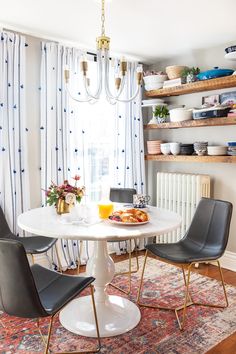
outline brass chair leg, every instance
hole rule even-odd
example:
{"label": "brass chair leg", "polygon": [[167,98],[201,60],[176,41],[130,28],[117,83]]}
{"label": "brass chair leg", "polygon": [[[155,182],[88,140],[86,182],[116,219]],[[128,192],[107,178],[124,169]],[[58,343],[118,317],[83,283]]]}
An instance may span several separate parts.
{"label": "brass chair leg", "polygon": [[[147,249],[145,256],[145,258],[141,277],[139,289],[138,290],[137,301],[137,305],[151,308],[155,308],[165,310],[170,310],[174,311],[177,319],[180,330],[183,330],[185,322],[186,317],[187,307],[194,305],[200,306],[204,306],[218,308],[225,308],[229,305],[228,300],[222,272],[219,260],[216,260],[219,270],[221,278],[222,285],[223,287],[226,304],[226,306],[208,303],[199,303],[192,300],[189,290],[190,280],[191,268],[194,263],[195,265],[195,262],[190,263],[188,267],[187,280],[186,277],[185,272],[183,266],[182,267],[183,276],[185,285],[185,298],[184,303],[183,305],[176,308],[166,307],[155,305],[151,305],[143,303],[140,302],[141,292],[141,290],[143,286],[143,282],[144,272],[146,264],[148,250]],[[179,310],[183,310],[182,319],[182,323],[180,320],[178,313]],[[197,262],[200,263],[205,263],[205,261],[203,262]]]}
{"label": "brass chair leg", "polygon": [[220,274],[222,286],[223,286],[223,289],[226,302],[226,306],[224,307],[228,307],[229,305],[227,294],[224,281],[223,273],[221,267],[220,262],[218,259],[217,262]]}
{"label": "brass chair leg", "polygon": [[[183,265],[181,265],[183,275],[185,287],[187,286],[187,284],[185,272]],[[191,296],[189,292],[189,302],[193,302]]]}
{"label": "brass chair leg", "polygon": [[[128,290],[125,290],[112,283],[108,284],[110,285],[116,289],[128,295],[131,293],[131,280],[132,280],[131,276],[133,273],[137,273],[139,270],[139,264],[138,257],[137,246],[135,250],[136,264],[136,269],[134,270],[132,270],[132,254],[131,250],[132,244],[131,245],[132,240],[130,238],[129,243],[129,268],[128,272],[119,272],[114,275],[114,276],[121,275],[127,275],[129,280],[129,285]],[[135,245],[136,247],[136,242]]]}
{"label": "brass chair leg", "polygon": [[[101,347],[101,340],[100,335],[98,322],[96,308],[94,297],[94,286],[92,285],[90,285],[91,294],[93,310],[94,314],[95,323],[97,335],[98,345],[95,349],[82,351],[76,351],[68,352],[66,351],[62,352],[58,352],[54,354],[73,354],[92,353],[97,353],[100,351]],[[55,313],[50,319],[48,333],[45,349],[44,354],[50,354],[50,348],[49,350],[51,334],[52,330],[54,317],[57,315]],[[40,329],[39,329],[41,337],[43,338],[42,334]]]}
{"label": "brass chair leg", "polygon": [[44,354],[46,354],[50,353],[49,350],[50,341],[52,328],[53,324],[54,315],[50,317],[50,319],[48,333],[46,344]]}
{"label": "brass chair leg", "polygon": [[141,302],[140,304],[140,299],[141,291],[143,284],[143,280],[145,268],[148,254],[148,250],[146,250],[144,262],[141,276],[140,283],[138,290],[137,298],[136,302],[137,300],[138,305],[142,306]]}
{"label": "brass chair leg", "polygon": [[[229,304],[227,295],[225,286],[224,281],[223,275],[221,267],[220,262],[219,260],[215,260],[217,263],[221,279],[222,286],[223,288],[224,294],[226,305],[220,305],[209,303],[203,303],[193,302],[194,305],[203,306],[218,308],[224,308],[228,307]],[[206,261],[202,262],[200,263],[206,263],[204,262]]]}
{"label": "brass chair leg", "polygon": [[139,261],[138,256],[137,243],[135,239],[134,238],[135,247],[135,251],[136,261],[136,265],[137,269],[136,267],[136,272],[140,271],[139,270]]}
{"label": "brass chair leg", "polygon": [[189,287],[190,279],[191,269],[192,263],[191,263],[188,268],[187,280],[186,284],[185,295],[185,299],[183,308],[182,323],[179,320],[177,309],[176,309],[175,313],[177,318],[180,329],[183,330],[184,325],[185,321],[186,315],[187,306],[189,306],[193,304],[192,302],[188,303],[189,295]]}

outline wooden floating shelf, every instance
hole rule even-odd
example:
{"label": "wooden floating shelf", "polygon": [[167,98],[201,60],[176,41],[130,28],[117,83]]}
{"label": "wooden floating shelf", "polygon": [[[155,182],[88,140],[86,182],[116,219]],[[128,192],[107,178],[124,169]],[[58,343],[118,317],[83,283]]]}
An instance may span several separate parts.
{"label": "wooden floating shelf", "polygon": [[215,126],[232,125],[236,125],[236,117],[223,117],[219,118],[212,118],[196,120],[191,120],[179,122],[172,122],[156,124],[150,124],[144,125],[144,129],[146,130],[159,129],[168,129],[185,128]]}
{"label": "wooden floating shelf", "polygon": [[234,87],[236,87],[236,75],[233,75],[229,76],[218,78],[208,80],[204,80],[186,84],[181,85],[173,87],[160,89],[158,90],[146,91],[145,94],[148,97],[158,97],[175,96],[193,93],[213,90]]}
{"label": "wooden floating shelf", "polygon": [[145,160],[153,161],[166,162],[184,162],[211,163],[236,163],[236,156],[206,156],[186,155],[175,155],[177,156],[171,155],[145,155]]}

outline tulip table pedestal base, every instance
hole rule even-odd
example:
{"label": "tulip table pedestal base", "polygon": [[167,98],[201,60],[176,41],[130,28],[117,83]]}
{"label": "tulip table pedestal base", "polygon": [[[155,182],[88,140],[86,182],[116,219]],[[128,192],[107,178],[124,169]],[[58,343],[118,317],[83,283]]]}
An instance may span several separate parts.
{"label": "tulip table pedestal base", "polygon": [[[139,323],[141,316],[139,308],[134,303],[123,297],[107,294],[106,288],[112,280],[114,276],[115,268],[114,263],[108,253],[106,241],[95,241],[94,252],[93,256],[89,260],[86,269],[86,275],[95,277],[94,285],[95,287],[95,298],[100,335],[102,337],[106,337],[115,336],[126,332],[134,328]],[[97,336],[91,296],[82,296],[70,302],[60,313],[60,322],[67,330],[80,335],[91,337],[95,337]]]}

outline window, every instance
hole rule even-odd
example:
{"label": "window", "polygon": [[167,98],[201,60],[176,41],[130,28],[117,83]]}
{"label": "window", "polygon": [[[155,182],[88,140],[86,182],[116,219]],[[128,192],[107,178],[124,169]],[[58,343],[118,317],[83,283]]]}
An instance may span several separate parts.
{"label": "window", "polygon": [[[81,174],[82,180],[86,188],[86,193],[89,201],[97,201],[106,195],[108,195],[108,190],[112,181],[112,175],[114,156],[115,142],[115,120],[116,110],[115,106],[109,104],[103,96],[96,104],[84,103],[78,103],[72,100],[71,100],[70,104],[72,108],[76,112],[75,117],[77,121],[75,124],[77,128],[78,134],[74,132],[72,138],[75,149],[72,149],[74,155],[72,159],[73,163],[73,169],[76,174]],[[96,62],[89,62],[89,73],[91,80],[91,91],[94,92],[96,83]]]}

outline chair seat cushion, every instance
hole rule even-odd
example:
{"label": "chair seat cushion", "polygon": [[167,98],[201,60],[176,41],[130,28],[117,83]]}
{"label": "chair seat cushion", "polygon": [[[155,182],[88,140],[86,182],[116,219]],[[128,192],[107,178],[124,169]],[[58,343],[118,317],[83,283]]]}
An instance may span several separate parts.
{"label": "chair seat cushion", "polygon": [[35,282],[39,295],[41,302],[47,313],[50,315],[54,314],[95,280],[95,278],[91,277],[82,277],[76,276],[66,275],[52,271],[41,266],[35,263],[31,268]]}
{"label": "chair seat cushion", "polygon": [[48,237],[40,236],[30,236],[26,237],[18,237],[17,240],[20,241],[23,245],[25,249],[26,253],[34,254],[38,254],[46,252],[56,243],[57,239]]}
{"label": "chair seat cushion", "polygon": [[146,249],[147,249],[157,256],[177,263],[188,263],[201,261],[212,260],[219,258],[219,249],[216,250],[212,247],[201,247],[195,243],[188,241],[183,240],[176,243],[158,244],[150,244],[146,245]]}

